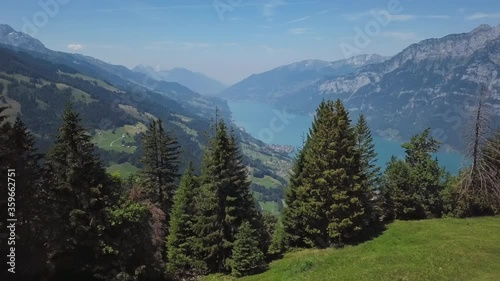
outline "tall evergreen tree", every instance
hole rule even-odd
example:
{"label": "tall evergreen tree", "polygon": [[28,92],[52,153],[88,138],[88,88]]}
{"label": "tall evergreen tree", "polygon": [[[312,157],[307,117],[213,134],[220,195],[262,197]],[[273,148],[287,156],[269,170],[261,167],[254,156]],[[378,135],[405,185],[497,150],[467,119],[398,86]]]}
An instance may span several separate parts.
{"label": "tall evergreen tree", "polygon": [[47,164],[50,183],[44,183],[52,187],[51,196],[47,201],[52,205],[51,223],[48,227],[49,239],[47,243],[49,251],[49,260],[54,272],[53,280],[65,280],[69,279],[88,280],[98,279],[102,277],[102,269],[106,267],[105,262],[107,242],[105,233],[108,226],[107,209],[112,208],[118,201],[119,194],[116,186],[106,173],[99,159],[95,153],[95,149],[90,136],[81,124],[79,116],[68,106],[65,110],[63,116],[63,122],[56,140],[53,146],[47,155]]}
{"label": "tall evergreen tree", "polygon": [[219,119],[215,124],[215,135],[209,140],[209,144],[206,150],[203,163],[201,181],[201,187],[197,197],[197,212],[194,227],[199,236],[197,242],[197,256],[206,266],[205,270],[209,272],[220,271],[228,272],[230,268],[230,260],[234,240],[239,227],[244,220],[254,224],[260,223],[259,214],[256,209],[249,187],[246,168],[243,164],[236,138],[233,134],[229,134],[224,121]]}
{"label": "tall evergreen tree", "polygon": [[158,202],[166,216],[168,222],[170,218],[169,216],[173,201],[173,197],[176,187],[176,183],[179,177],[178,171],[179,163],[178,159],[180,151],[180,147],[175,137],[165,132],[162,120],[152,120],[147,131],[142,135],[144,154],[143,158],[144,168],[142,172],[144,185],[149,192],[153,201]]}
{"label": "tall evergreen tree", "polygon": [[377,153],[376,153],[372,135],[364,114],[361,113],[355,126],[357,148],[360,154],[360,162],[361,170],[365,174],[366,182],[368,189],[374,191],[378,189],[379,185],[379,180],[381,175],[380,168],[376,165],[377,157]]}
{"label": "tall evergreen tree", "polygon": [[432,158],[431,154],[437,151],[440,143],[429,135],[431,129],[427,129],[420,134],[413,136],[409,142],[402,145],[406,150],[406,155],[405,160],[398,160],[393,158],[387,167],[385,174],[384,195],[389,203],[391,216],[397,219],[419,219],[442,216],[442,200],[441,193],[444,188],[446,180],[446,175],[445,170],[440,167],[437,160]]}
{"label": "tall evergreen tree", "polygon": [[283,212],[283,227],[286,234],[285,237],[285,244],[289,247],[305,247],[306,245],[304,242],[303,237],[305,237],[305,228],[304,217],[301,212],[301,203],[303,202],[299,188],[302,186],[304,162],[304,155],[305,145],[298,153],[290,177],[289,185],[285,195],[285,200],[286,206]]}
{"label": "tall evergreen tree", "polygon": [[324,101],[319,105],[306,147],[304,151],[301,184],[295,188],[296,194],[295,204],[297,204],[303,220],[304,234],[301,238],[306,245],[317,247],[327,247],[331,245],[343,245],[356,239],[357,235],[366,227],[368,214],[369,204],[364,182],[364,175],[361,171],[359,152],[356,147],[356,135],[350,124],[348,113],[341,102],[337,100],[336,102]]}
{"label": "tall evergreen tree", "polygon": [[232,273],[233,276],[238,277],[257,273],[263,269],[265,265],[264,254],[259,248],[258,236],[255,229],[254,230],[249,222],[246,221],[241,224],[235,237],[234,248],[233,246],[231,263]]}
{"label": "tall evergreen tree", "polygon": [[184,277],[195,274],[193,271],[200,267],[196,265],[193,258],[194,252],[194,247],[193,243],[196,236],[193,228],[194,218],[194,211],[196,207],[194,199],[199,187],[198,180],[193,173],[192,165],[190,162],[188,167],[180,182],[180,185],[174,197],[174,202],[171,215],[170,224],[170,231],[167,240],[168,259],[167,272],[171,275],[178,277]]}

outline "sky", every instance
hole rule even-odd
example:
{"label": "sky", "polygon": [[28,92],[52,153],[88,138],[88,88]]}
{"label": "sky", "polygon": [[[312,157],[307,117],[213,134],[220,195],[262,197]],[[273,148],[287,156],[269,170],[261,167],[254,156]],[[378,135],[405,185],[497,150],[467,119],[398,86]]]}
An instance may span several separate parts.
{"label": "sky", "polygon": [[437,0],[361,0],[357,1],[243,0],[70,0],[18,0],[14,1],[0,1],[0,23],[10,24],[14,29],[23,31],[42,41],[48,48],[61,51],[85,54],[110,63],[124,65],[131,68],[139,64],[148,65],[160,70],[181,67],[206,74],[228,85],[235,83],[254,73],[264,72],[278,66],[306,59],[337,60],[360,54],[375,53],[388,56],[396,54],[409,45],[428,38],[438,38],[449,34],[468,32],[481,24],[500,25],[500,0],[455,0],[451,1]]}

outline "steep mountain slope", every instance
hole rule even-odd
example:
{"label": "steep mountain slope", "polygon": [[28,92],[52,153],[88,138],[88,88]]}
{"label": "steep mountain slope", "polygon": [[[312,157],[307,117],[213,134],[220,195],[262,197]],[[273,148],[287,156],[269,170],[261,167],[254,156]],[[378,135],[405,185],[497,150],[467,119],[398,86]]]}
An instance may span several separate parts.
{"label": "steep mountain slope", "polygon": [[368,117],[371,125],[380,135],[395,138],[408,138],[412,133],[432,126],[434,135],[443,142],[459,148],[463,144],[460,140],[464,124],[469,117],[469,111],[476,102],[480,86],[486,86],[488,94],[485,105],[492,113],[494,121],[498,124],[500,113],[500,85],[498,75],[500,68],[500,26],[494,27],[483,25],[468,33],[451,35],[437,39],[429,39],[412,45],[385,62],[365,66],[357,72],[334,78],[324,79],[301,89],[283,99],[279,99],[277,103],[291,107],[300,112],[312,112],[322,98],[341,98],[353,112],[363,111]]}
{"label": "steep mountain slope", "polygon": [[[141,166],[140,159],[142,148],[140,141],[140,133],[144,131],[151,118],[162,118],[168,130],[173,132],[178,138],[182,148],[182,161],[185,165],[190,159],[200,164],[206,139],[205,134],[209,129],[211,116],[215,115],[215,107],[219,107],[223,116],[229,121],[231,116],[226,103],[222,100],[214,98],[206,98],[179,84],[153,80],[148,76],[142,84],[134,82],[144,75],[130,71],[121,66],[109,65],[93,58],[47,50],[46,54],[15,47],[15,42],[8,42],[14,45],[0,45],[0,105],[8,104],[12,108],[7,112],[13,117],[20,116],[37,138],[38,147],[44,152],[52,143],[61,120],[59,119],[67,101],[72,101],[74,109],[80,113],[85,125],[99,148],[102,158],[112,171],[119,171],[123,174],[129,174]],[[245,155],[244,160],[253,178],[269,177],[274,182],[272,188],[267,189],[259,185],[256,179],[253,188],[256,196],[264,203],[272,201],[277,205],[283,197],[283,190],[291,161],[290,157],[274,150],[240,130],[236,130],[236,135],[241,141]],[[25,37],[35,42],[40,42],[30,37]]]}
{"label": "steep mountain slope", "polygon": [[221,92],[219,96],[232,100],[247,101],[270,102],[274,102],[278,99],[282,98],[286,99],[288,95],[302,88],[310,85],[324,77],[334,77],[353,72],[363,66],[368,64],[377,63],[385,60],[388,58],[373,54],[371,55],[362,55],[342,60],[332,62],[328,62],[319,60],[306,60],[279,67],[263,73],[252,75]]}
{"label": "steep mountain slope", "polygon": [[175,68],[168,70],[161,70],[157,71],[151,67],[147,66],[139,65],[133,69],[133,71],[149,75],[151,77],[156,80],[163,81],[171,82],[175,82],[183,85],[194,91],[204,95],[212,95],[216,94],[220,92],[226,88],[226,86],[220,82],[203,74],[198,72],[194,72],[184,68]]}
{"label": "steep mountain slope", "polygon": [[135,72],[123,66],[109,64],[95,58],[78,54],[73,54],[54,51],[46,48],[42,42],[24,33],[15,31],[9,26],[4,24],[0,24],[0,45],[15,50],[22,50],[26,52],[31,56],[55,63],[68,66],[83,74],[101,78],[109,83],[123,87],[134,89],[134,92],[140,93],[145,90],[152,90],[174,99],[183,107],[192,108],[196,108],[195,112],[200,116],[206,116],[214,113],[214,108],[218,107],[222,115],[227,118],[231,117],[226,102],[219,98],[203,96],[178,83],[152,79],[150,76],[142,73]]}

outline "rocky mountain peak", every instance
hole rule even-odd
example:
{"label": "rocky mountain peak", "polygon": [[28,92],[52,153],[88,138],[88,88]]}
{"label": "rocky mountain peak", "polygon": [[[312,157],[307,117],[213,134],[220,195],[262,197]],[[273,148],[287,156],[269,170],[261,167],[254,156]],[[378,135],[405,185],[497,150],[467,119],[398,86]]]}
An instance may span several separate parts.
{"label": "rocky mountain peak", "polygon": [[25,33],[15,31],[11,26],[4,24],[0,24],[0,44],[3,44],[28,50],[37,52],[44,53],[48,51],[43,44],[38,40]]}
{"label": "rocky mountain peak", "polygon": [[488,25],[481,25],[468,33],[453,34],[440,38],[434,38],[425,40],[411,45],[387,62],[386,68],[386,72],[392,71],[410,60],[417,63],[423,60],[441,60],[447,58],[466,58],[470,56],[476,51],[486,46],[491,41],[500,38],[500,25],[496,27],[492,27]]}

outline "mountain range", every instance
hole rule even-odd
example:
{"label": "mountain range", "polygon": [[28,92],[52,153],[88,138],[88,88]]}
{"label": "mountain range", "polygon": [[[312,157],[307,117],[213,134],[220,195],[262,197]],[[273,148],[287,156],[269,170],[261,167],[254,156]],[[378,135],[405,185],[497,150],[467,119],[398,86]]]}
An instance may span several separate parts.
{"label": "mountain range", "polygon": [[433,135],[442,142],[456,149],[463,149],[463,132],[475,104],[477,104],[480,88],[484,87],[486,93],[485,106],[491,114],[492,124],[497,127],[500,122],[500,81],[497,76],[500,71],[500,26],[482,25],[467,33],[454,34],[439,38],[429,39],[410,45],[399,53],[389,58],[374,55],[357,57],[336,62],[304,61],[280,67],[264,73],[252,75],[222,92],[221,97],[239,101],[271,102],[278,107],[286,107],[300,114],[311,114],[322,99],[341,99],[355,116],[361,112],[366,115],[372,128],[378,135],[388,138],[400,140],[408,139],[411,135],[428,127],[432,128]]}
{"label": "mountain range", "polygon": [[132,69],[133,71],[145,74],[156,80],[170,82],[176,82],[185,86],[194,91],[199,93],[203,95],[214,95],[220,92],[226,88],[226,86],[220,82],[214,79],[209,77],[202,73],[196,72],[183,68],[175,68],[168,70],[156,70],[149,66],[139,65]]}
{"label": "mountain range", "polygon": [[[46,151],[54,141],[61,122],[60,118],[68,100],[80,115],[84,124],[97,147],[101,158],[111,172],[119,172],[125,176],[138,170],[141,166],[142,145],[141,140],[141,133],[145,131],[150,120],[156,118],[162,118],[167,130],[175,134],[181,146],[181,170],[191,161],[201,163],[207,133],[210,129],[211,119],[219,108],[219,116],[223,117],[235,131],[236,136],[241,142],[245,165],[249,168],[251,177],[254,181],[252,188],[260,202],[276,206],[281,199],[292,159],[286,154],[275,150],[241,130],[231,123],[231,114],[226,102],[220,98],[204,96],[179,83],[157,80],[148,75],[133,71],[123,66],[109,64],[97,59],[87,56],[54,51],[47,48],[38,40],[26,34],[16,31],[7,25],[0,25],[0,106],[5,105],[11,106],[7,113],[13,118],[19,115],[36,138],[37,145],[42,152]],[[271,183],[272,189],[258,184],[262,182]]]}
{"label": "mountain range", "polygon": [[265,102],[275,103],[280,98],[285,98],[289,95],[301,89],[318,81],[326,76],[333,77],[351,73],[368,64],[381,62],[389,58],[374,54],[362,55],[342,60],[330,62],[319,60],[306,60],[278,67],[266,72],[258,74],[254,74],[222,91],[218,96],[231,100],[239,100]]}

